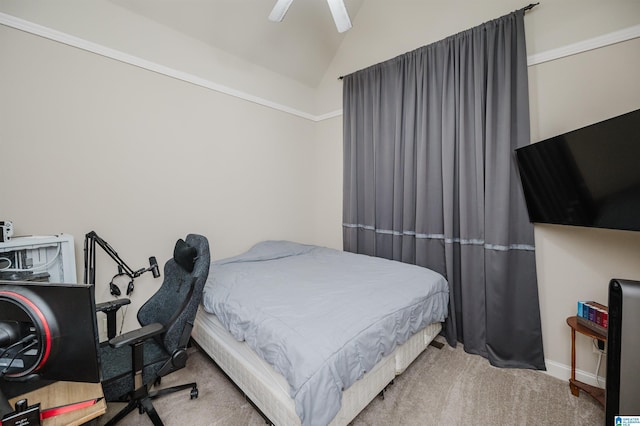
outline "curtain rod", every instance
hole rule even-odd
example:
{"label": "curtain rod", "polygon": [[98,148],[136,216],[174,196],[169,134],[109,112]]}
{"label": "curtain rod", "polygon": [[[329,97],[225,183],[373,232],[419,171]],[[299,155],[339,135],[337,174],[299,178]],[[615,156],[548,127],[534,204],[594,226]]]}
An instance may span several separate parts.
{"label": "curtain rod", "polygon": [[[532,9],[536,6],[540,4],[540,2],[536,2],[538,3],[532,3],[523,8],[523,9],[525,12]],[[344,76],[340,76],[339,75],[338,80],[343,80],[344,78]]]}

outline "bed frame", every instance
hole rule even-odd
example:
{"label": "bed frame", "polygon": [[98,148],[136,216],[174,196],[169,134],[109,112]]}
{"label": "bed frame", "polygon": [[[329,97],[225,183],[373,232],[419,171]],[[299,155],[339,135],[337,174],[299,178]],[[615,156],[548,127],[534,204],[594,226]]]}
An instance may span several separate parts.
{"label": "bed frame", "polygon": [[[194,322],[192,337],[196,342],[240,389],[268,421],[276,425],[300,425],[300,420],[295,411],[294,401],[289,395],[289,386],[285,378],[257,355],[246,343],[237,341],[231,336],[214,315],[206,313],[201,306]],[[403,372],[426,348],[441,331],[441,323],[432,323],[414,335],[406,342],[384,358],[370,371],[343,392],[342,407],[330,424],[334,426],[344,426],[353,420],[395,377]]]}

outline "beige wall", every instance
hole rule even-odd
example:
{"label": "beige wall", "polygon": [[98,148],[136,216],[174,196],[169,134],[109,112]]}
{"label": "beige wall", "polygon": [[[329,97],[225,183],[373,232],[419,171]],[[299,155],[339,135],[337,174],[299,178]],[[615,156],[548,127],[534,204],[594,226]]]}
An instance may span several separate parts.
{"label": "beige wall", "polygon": [[[564,321],[566,316],[574,314],[577,300],[595,300],[607,304],[607,287],[611,278],[640,279],[640,233],[636,232],[590,229],[547,225],[537,225],[536,230],[537,262],[544,344],[549,369],[559,368],[553,363],[570,364],[570,346],[566,344],[569,334]],[[637,81],[640,70],[640,38],[535,66],[529,68],[531,103],[532,140],[537,141],[640,108],[640,86]],[[592,352],[590,339],[581,338],[576,341],[578,348],[577,368],[593,373],[597,364],[597,356]]]}
{"label": "beige wall", "polygon": [[[348,33],[327,72],[317,92],[317,109],[320,114],[340,109],[342,84],[336,78],[431,43],[524,7],[529,2],[517,0],[494,0],[481,2],[466,0],[434,1],[412,0],[389,1],[385,0],[366,0],[354,20],[353,27]],[[526,14],[525,23],[528,55],[535,55],[608,34],[640,24],[640,3],[636,0],[545,0]]]}
{"label": "beige wall", "polygon": [[[60,0],[53,2],[45,2],[38,0],[1,0],[0,11],[33,24],[42,25],[53,32],[60,31],[68,35],[169,68],[227,87],[308,113],[313,113],[314,103],[314,89],[247,61],[237,56],[179,32],[119,5],[117,1],[103,0]],[[242,37],[238,32],[234,37]]]}
{"label": "beige wall", "polygon": [[343,165],[342,160],[343,156],[342,143],[342,116],[332,118],[315,123],[315,132],[314,139],[315,143],[313,176],[314,182],[313,192],[314,202],[314,239],[317,244],[342,250],[342,187]]}
{"label": "beige wall", "polygon": [[[92,229],[108,241],[133,270],[148,265],[147,257],[154,254],[162,264],[171,256],[174,241],[192,231],[208,236],[214,259],[234,255],[263,239],[287,239],[314,243],[313,210],[314,162],[314,122],[202,88],[0,25],[0,94],[0,135],[2,158],[0,169],[0,218],[14,221],[15,235],[65,233],[74,235],[79,282],[82,278],[83,265],[82,238]],[[110,299],[107,285],[117,266],[99,250],[97,299]],[[159,282],[146,273],[137,280],[131,313],[157,289]],[[127,324],[135,324],[135,314],[127,317]]]}
{"label": "beige wall", "polygon": [[[0,25],[0,142],[3,162],[0,171],[0,219],[14,219],[17,234],[71,233],[75,236],[79,279],[82,272],[82,237],[92,228],[109,241],[132,267],[144,266],[150,254],[163,261],[170,257],[173,241],[188,232],[201,232],[210,238],[214,259],[232,255],[265,238],[284,238],[341,248],[342,152],[341,84],[336,77],[430,43],[521,7],[525,4],[514,0],[432,2],[369,0],[365,1],[319,87],[312,89],[247,64],[124,11],[107,2],[77,2],[74,13],[40,2],[6,1],[0,10],[61,30],[68,26],[71,33],[281,104],[320,116],[337,111],[334,117],[313,122],[15,30]],[[611,277],[640,278],[640,233],[548,226],[536,226],[539,284],[544,342],[548,368],[558,376],[569,374],[569,333],[563,319],[575,312],[575,302],[580,299],[606,300],[606,284]],[[640,48],[638,39],[529,67],[532,142],[640,107]],[[529,55],[542,53],[640,24],[640,2],[633,0],[546,0],[525,16]],[[597,360],[585,338],[579,341],[578,367],[593,374]],[[137,282],[132,311],[156,289],[157,281],[143,275]],[[114,267],[108,258],[99,259],[99,275],[107,282]],[[163,50],[147,43],[149,35],[167,41]],[[84,12],[100,14],[98,22],[76,18]],[[97,298],[110,298],[104,285]],[[131,314],[127,324],[136,323]]]}

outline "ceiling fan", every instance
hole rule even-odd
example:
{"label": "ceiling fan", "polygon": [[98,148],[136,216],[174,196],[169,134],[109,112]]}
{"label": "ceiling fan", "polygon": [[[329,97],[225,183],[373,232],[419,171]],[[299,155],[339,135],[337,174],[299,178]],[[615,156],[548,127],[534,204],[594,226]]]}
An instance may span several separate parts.
{"label": "ceiling fan", "polygon": [[[341,33],[349,30],[352,26],[346,7],[343,0],[327,0],[335,23],[338,31]],[[281,22],[283,19],[293,0],[277,0],[277,2],[269,16],[269,20],[276,22]]]}

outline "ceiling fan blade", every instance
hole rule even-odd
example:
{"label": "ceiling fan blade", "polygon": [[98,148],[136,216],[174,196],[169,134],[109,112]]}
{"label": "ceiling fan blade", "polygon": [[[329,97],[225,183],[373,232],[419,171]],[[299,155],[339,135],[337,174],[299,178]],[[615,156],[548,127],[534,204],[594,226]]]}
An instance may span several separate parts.
{"label": "ceiling fan blade", "polygon": [[345,5],[343,0],[327,0],[337,28],[340,33],[344,32],[352,28],[351,20],[350,19]]}
{"label": "ceiling fan blade", "polygon": [[268,18],[270,21],[277,22],[281,22],[284,18],[293,0],[278,0],[276,4],[270,14]]}

